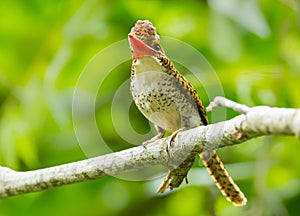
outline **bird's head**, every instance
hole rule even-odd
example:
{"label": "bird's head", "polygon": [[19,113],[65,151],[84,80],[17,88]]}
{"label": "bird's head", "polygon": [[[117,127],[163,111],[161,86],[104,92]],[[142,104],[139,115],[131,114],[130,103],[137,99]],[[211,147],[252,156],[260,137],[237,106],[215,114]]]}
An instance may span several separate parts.
{"label": "bird's head", "polygon": [[134,27],[132,27],[131,31],[128,35],[128,37],[133,57],[133,59],[136,59],[140,57],[147,56],[157,56],[165,54],[162,48],[159,43],[160,42],[160,38],[156,31],[156,29],[150,21],[146,20],[138,20]]}

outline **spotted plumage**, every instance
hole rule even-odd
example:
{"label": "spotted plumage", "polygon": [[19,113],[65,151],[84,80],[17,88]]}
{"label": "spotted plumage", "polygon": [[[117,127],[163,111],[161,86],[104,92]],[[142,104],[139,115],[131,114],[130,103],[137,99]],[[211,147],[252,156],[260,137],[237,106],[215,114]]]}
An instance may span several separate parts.
{"label": "spotted plumage", "polygon": [[[162,137],[165,131],[175,132],[179,130],[183,130],[193,128],[202,125],[207,125],[208,123],[204,107],[194,87],[177,70],[173,64],[166,56],[162,48],[159,43],[159,38],[154,27],[150,21],[138,21],[129,34],[129,41],[132,49],[133,61],[131,71],[131,90],[133,98],[138,108],[143,114],[148,119],[157,127],[159,134],[149,141],[153,141]],[[220,159],[217,155],[215,151],[205,151],[200,154],[202,161],[218,187],[224,196],[235,205],[245,205],[246,199],[238,187],[229,175]]]}

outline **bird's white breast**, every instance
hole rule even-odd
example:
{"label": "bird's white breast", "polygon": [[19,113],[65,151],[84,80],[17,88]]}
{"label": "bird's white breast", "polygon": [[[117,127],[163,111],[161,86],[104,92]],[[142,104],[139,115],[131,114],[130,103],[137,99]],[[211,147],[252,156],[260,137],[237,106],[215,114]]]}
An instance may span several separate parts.
{"label": "bird's white breast", "polygon": [[135,62],[134,67],[135,74],[132,78],[131,83],[131,88],[133,97],[136,104],[145,117],[155,124],[169,131],[174,131],[184,127],[190,128],[199,125],[201,121],[199,115],[195,102],[186,98],[180,90],[178,80],[172,75],[166,72],[166,68],[163,67],[155,57],[146,56],[141,58],[140,58]]}

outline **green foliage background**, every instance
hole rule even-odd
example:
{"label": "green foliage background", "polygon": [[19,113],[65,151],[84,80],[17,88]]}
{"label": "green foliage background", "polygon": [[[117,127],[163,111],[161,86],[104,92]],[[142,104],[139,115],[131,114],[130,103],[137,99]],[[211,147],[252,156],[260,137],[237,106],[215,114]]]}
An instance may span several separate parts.
{"label": "green foliage background", "polygon": [[[84,67],[95,54],[112,43],[126,38],[131,28],[138,19],[150,19],[157,28],[160,35],[172,37],[186,42],[201,52],[215,69],[223,86],[226,97],[250,106],[265,105],[296,108],[300,106],[300,8],[298,0],[289,0],[273,1],[269,0],[191,1],[89,1],[51,0],[41,1],[33,0],[21,1],[1,0],[0,5],[1,20],[0,27],[0,165],[23,171],[37,169],[84,159],[86,158],[77,141],[72,122],[72,98],[75,85]],[[240,145],[217,151],[248,198],[248,206],[235,208],[222,197],[204,170],[196,164],[190,175],[190,184],[165,195],[156,195],[153,181],[127,181],[112,177],[97,180],[4,199],[0,201],[0,215],[173,215],[299,215],[300,189],[300,141],[293,137],[270,136],[249,141]],[[104,84],[96,102],[97,111],[96,115],[101,133],[114,150],[129,148],[131,145],[123,141],[114,129],[110,114],[111,101],[115,91],[130,75],[130,62],[127,62]],[[148,123],[133,105],[131,116],[132,123],[140,133],[147,133],[150,129]],[[238,114],[229,110],[228,119]],[[205,106],[210,102],[203,95]],[[201,93],[201,86],[196,86]]]}

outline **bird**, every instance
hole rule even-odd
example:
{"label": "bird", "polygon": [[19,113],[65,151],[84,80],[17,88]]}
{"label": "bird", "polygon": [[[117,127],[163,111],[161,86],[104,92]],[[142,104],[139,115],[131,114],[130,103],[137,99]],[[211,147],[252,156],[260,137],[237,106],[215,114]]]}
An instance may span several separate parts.
{"label": "bird", "polygon": [[[163,137],[166,131],[174,133],[199,126],[208,124],[208,120],[205,109],[197,92],[191,83],[177,70],[172,62],[166,55],[160,43],[160,38],[155,28],[151,22],[147,20],[138,20],[132,28],[128,36],[129,43],[132,54],[132,62],[130,80],[130,88],[133,99],[137,107],[140,111],[149,121],[153,123],[157,131],[157,135],[142,144],[146,145]],[[247,200],[244,195],[228,173],[215,150],[208,150],[200,153],[199,155],[204,165],[219,189],[226,199],[231,202],[236,206],[242,206],[246,204]]]}

